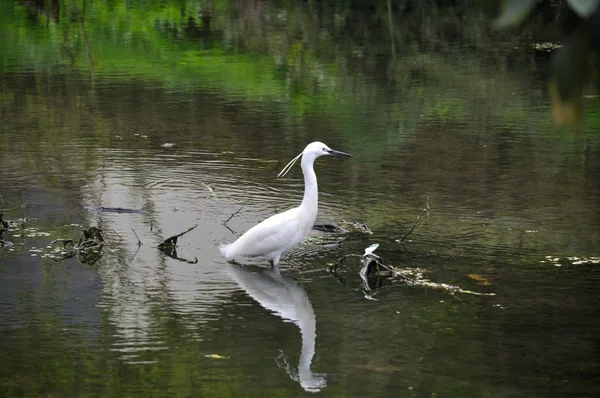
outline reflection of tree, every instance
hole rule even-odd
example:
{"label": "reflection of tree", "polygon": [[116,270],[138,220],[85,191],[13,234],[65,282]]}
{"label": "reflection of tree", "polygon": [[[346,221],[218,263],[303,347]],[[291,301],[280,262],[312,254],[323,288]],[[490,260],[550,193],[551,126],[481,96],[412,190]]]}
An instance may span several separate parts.
{"label": "reflection of tree", "polygon": [[49,6],[47,1],[43,0],[19,0],[19,4],[27,7],[30,11],[30,20],[33,24],[38,25],[39,23],[39,14],[45,14],[54,20],[54,22],[58,23],[60,18],[60,8],[61,10],[60,0],[51,0]]}
{"label": "reflection of tree", "polygon": [[84,43],[85,43],[89,65],[90,75],[92,86],[94,83],[94,62],[92,56],[92,51],[90,43],[87,36],[85,27],[84,23],[86,12],[86,0],[84,0],[83,3],[80,23],[81,25],[81,30]]}

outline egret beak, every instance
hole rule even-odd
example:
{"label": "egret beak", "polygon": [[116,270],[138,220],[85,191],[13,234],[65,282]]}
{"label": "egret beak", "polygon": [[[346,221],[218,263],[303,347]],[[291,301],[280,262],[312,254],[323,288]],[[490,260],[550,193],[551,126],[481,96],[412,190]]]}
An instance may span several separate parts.
{"label": "egret beak", "polygon": [[332,149],[329,149],[327,152],[331,155],[343,156],[347,157],[351,157],[353,156],[347,153]]}

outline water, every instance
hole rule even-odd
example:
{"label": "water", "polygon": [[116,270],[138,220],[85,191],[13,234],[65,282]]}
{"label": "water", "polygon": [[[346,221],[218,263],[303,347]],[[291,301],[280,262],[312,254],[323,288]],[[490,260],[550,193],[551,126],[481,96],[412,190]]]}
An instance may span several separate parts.
{"label": "water", "polygon": [[[25,208],[6,212],[5,219],[32,218],[24,227],[3,232],[2,239],[13,244],[0,249],[0,396],[301,396],[317,392],[326,396],[590,396],[599,394],[598,322],[600,229],[600,146],[591,110],[587,124],[576,133],[555,128],[549,120],[546,87],[548,56],[531,50],[528,34],[508,39],[478,33],[490,19],[480,10],[467,8],[460,24],[452,7],[412,16],[393,32],[395,57],[391,56],[390,32],[357,10],[317,12],[302,5],[214,5],[209,36],[195,1],[128,6],[53,2],[44,9],[11,2],[2,6],[0,24],[3,40],[0,75],[0,192],[5,210],[27,202]],[[299,203],[304,183],[298,167],[282,180],[274,177],[307,143],[317,139],[355,156],[351,159],[320,158],[316,166],[321,191],[318,221],[354,220],[368,224],[374,235],[349,238],[340,248],[325,248],[309,240],[283,259],[281,276],[271,274],[260,259],[243,269],[225,263],[217,248],[269,215]],[[494,296],[478,296],[389,282],[367,300],[358,273],[360,266],[351,260],[337,278],[322,270],[345,254],[360,254],[373,242],[387,264],[423,269],[428,280]],[[79,239],[88,226],[100,226],[107,241],[102,257],[92,265],[75,257],[57,262],[49,258],[57,238]],[[197,228],[180,238],[176,260],[155,249],[162,240],[197,224]],[[410,235],[404,248],[394,241],[407,232],[429,198],[431,217]],[[138,209],[136,213],[96,212],[92,206]],[[542,25],[536,35],[551,38]]]}

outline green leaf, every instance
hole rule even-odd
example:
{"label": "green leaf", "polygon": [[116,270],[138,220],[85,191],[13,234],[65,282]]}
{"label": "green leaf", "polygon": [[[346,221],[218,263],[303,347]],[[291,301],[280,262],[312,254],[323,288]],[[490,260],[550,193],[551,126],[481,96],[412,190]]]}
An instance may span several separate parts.
{"label": "green leaf", "polygon": [[600,0],[566,0],[571,9],[582,18],[585,19],[589,18],[596,10],[600,4]]}
{"label": "green leaf", "polygon": [[518,25],[527,18],[537,3],[537,0],[506,0],[502,3],[500,16],[495,22],[496,27],[500,29]]}

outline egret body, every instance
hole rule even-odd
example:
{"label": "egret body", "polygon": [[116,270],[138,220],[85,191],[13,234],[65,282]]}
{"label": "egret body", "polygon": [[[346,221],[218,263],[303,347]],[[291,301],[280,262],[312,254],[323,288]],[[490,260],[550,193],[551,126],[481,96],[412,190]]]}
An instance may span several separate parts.
{"label": "egret body", "polygon": [[318,212],[318,188],[316,175],[313,168],[314,162],[318,157],[326,155],[352,156],[346,153],[335,150],[320,142],[312,142],[301,153],[289,162],[279,174],[278,177],[282,177],[287,173],[300,157],[302,157],[301,163],[305,184],[304,196],[301,205],[270,217],[250,229],[234,242],[220,246],[221,253],[228,259],[232,259],[236,257],[266,257],[276,268],[282,255],[290,251],[307,236],[312,228]]}

